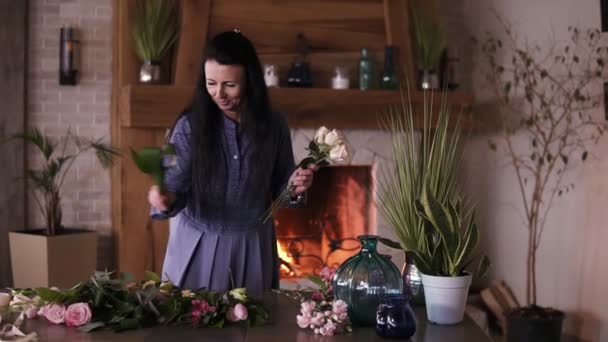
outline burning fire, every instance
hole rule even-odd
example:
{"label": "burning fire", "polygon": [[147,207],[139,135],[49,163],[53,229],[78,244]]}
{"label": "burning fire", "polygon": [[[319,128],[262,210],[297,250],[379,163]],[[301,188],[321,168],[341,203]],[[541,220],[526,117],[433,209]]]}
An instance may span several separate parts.
{"label": "burning fire", "polygon": [[294,270],[290,269],[287,265],[293,265],[294,260],[293,259],[285,250],[281,243],[277,241],[277,248],[278,254],[280,261],[280,270],[282,274],[290,276],[295,276],[295,274]]}

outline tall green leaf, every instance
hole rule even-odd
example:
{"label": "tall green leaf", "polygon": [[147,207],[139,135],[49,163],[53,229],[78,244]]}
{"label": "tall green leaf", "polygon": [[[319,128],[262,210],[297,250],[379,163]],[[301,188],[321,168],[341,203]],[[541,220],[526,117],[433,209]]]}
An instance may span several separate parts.
{"label": "tall green leaf", "polygon": [[138,0],[136,4],[136,8],[132,33],[135,52],[142,61],[160,62],[165,54],[177,39],[178,33],[178,29],[177,10],[173,2],[168,0]]}

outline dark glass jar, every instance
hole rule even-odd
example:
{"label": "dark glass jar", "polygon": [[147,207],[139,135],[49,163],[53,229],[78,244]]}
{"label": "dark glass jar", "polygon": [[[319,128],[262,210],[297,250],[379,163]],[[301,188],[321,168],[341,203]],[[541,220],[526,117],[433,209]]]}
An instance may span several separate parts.
{"label": "dark glass jar", "polygon": [[378,237],[371,235],[363,235],[358,237],[362,244],[361,251],[344,262],[335,273],[333,281],[334,298],[344,300],[348,305],[348,315],[353,324],[373,326],[375,322],[376,311],[383,295],[392,294],[403,294],[403,284],[399,270],[389,259],[378,253],[376,249]]}
{"label": "dark glass jar", "polygon": [[416,331],[416,322],[415,315],[407,299],[406,295],[400,294],[395,295],[386,295],[381,298],[381,302],[378,307],[376,315],[376,335],[386,338],[393,338],[406,339],[412,337]]}
{"label": "dark glass jar", "polygon": [[398,88],[398,79],[395,70],[395,46],[385,46],[385,55],[384,66],[381,78],[381,88],[390,90]]}

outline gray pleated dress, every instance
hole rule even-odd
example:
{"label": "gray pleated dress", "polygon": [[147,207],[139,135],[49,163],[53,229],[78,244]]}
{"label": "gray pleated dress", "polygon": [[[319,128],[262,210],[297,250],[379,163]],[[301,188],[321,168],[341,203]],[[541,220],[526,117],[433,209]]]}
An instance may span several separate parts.
{"label": "gray pleated dress", "polygon": [[[164,219],[175,216],[171,225],[170,234],[163,267],[162,277],[184,288],[193,289],[205,288],[218,291],[223,291],[234,288],[246,287],[251,295],[259,296],[267,289],[278,288],[279,280],[276,240],[272,219],[264,223],[261,219],[273,200],[282,192],[295,168],[289,127],[282,115],[276,115],[280,122],[273,138],[277,140],[273,148],[275,164],[267,180],[268,191],[257,196],[245,196],[249,190],[247,178],[256,161],[250,160],[248,141],[239,132],[237,123],[224,116],[224,151],[227,162],[226,197],[224,205],[202,210],[201,218],[194,216],[189,195],[191,179],[190,156],[190,129],[187,116],[183,116],[176,124],[170,139],[176,151],[176,163],[166,171],[164,183],[167,189],[177,194],[177,200],[169,212],[160,212],[152,207],[151,216],[156,219]],[[291,203],[295,207],[301,204]]]}

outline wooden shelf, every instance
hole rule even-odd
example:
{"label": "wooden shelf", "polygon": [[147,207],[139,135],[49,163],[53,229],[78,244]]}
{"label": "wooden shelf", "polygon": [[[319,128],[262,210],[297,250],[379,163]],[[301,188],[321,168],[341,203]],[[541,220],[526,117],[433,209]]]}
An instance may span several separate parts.
{"label": "wooden shelf", "polygon": [[[400,91],[378,90],[371,90],[363,91],[355,89],[339,90],[320,88],[270,88],[269,92],[273,109],[286,113],[291,128],[317,128],[322,125],[334,128],[345,129],[380,129],[378,115],[392,106],[401,106],[401,95]],[[123,127],[138,128],[166,128],[172,125],[176,117],[190,102],[194,91],[192,87],[163,85],[130,85],[123,87],[121,92],[120,109],[121,123]],[[449,92],[447,98],[448,104],[457,110],[467,110],[473,102],[472,95],[459,92]],[[415,90],[412,94],[412,102],[415,109],[419,108],[424,99],[424,93]],[[435,102],[437,108],[439,103],[439,95],[435,94]],[[470,121],[465,121],[465,126],[471,126]]]}

